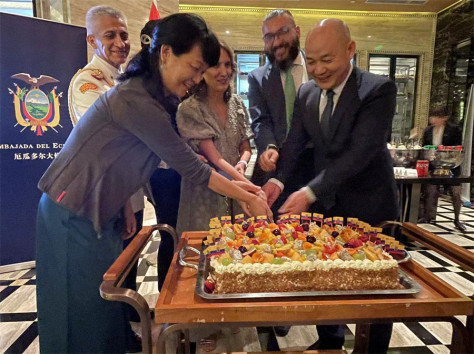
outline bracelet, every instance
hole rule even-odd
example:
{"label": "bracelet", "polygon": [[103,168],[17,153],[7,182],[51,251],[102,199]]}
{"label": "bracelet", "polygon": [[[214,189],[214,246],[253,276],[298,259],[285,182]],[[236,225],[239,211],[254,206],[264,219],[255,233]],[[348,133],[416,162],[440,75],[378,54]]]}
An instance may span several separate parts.
{"label": "bracelet", "polygon": [[245,166],[246,169],[248,166],[248,162],[244,160],[241,160],[236,164],[243,163]]}

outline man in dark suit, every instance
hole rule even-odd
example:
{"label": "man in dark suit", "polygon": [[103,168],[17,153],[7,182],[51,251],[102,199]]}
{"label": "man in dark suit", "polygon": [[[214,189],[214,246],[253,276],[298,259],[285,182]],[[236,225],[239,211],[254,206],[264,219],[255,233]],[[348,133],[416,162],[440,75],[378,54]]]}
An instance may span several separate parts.
{"label": "man in dark suit", "polygon": [[[294,102],[298,88],[309,79],[306,71],[304,54],[300,49],[300,29],[295,23],[293,16],[288,10],[277,9],[269,12],[264,20],[262,28],[264,48],[268,61],[264,66],[258,68],[251,72],[248,79],[249,83],[249,110],[252,121],[252,127],[259,157],[266,154],[269,149],[279,150],[286,139],[293,113]],[[293,191],[302,186],[310,179],[311,175],[310,170],[306,173],[302,174],[288,185],[284,192]],[[268,181],[269,174],[265,172],[256,164],[252,179],[255,184],[262,185]],[[300,161],[304,161],[313,154],[311,149],[307,149]],[[284,200],[283,195],[275,205],[280,205]]]}
{"label": "man in dark suit", "polygon": [[[345,23],[336,19],[326,19],[315,25],[306,38],[306,57],[308,74],[314,79],[300,87],[295,104],[293,121],[288,137],[280,152],[273,149],[261,167],[268,171],[276,169],[276,176],[283,184],[301,171],[296,169],[296,159],[308,141],[312,141],[314,145],[314,156],[307,164],[315,169],[312,180],[303,188],[291,194],[279,210],[280,213],[300,213],[308,210],[323,213],[325,217],[335,216],[356,217],[373,225],[385,220],[394,220],[398,213],[395,182],[392,163],[386,144],[395,108],[396,86],[391,80],[352,67],[351,60],[355,52],[355,42],[351,40],[349,29]],[[340,349],[345,339],[341,330],[336,331],[330,326],[318,326],[319,340],[309,349]],[[369,352],[382,352],[387,350],[391,332],[391,325],[371,325],[371,335],[369,343]],[[282,191],[276,184],[269,182],[263,187],[271,204]]]}
{"label": "man in dark suit", "polygon": [[[430,112],[430,116],[429,120],[430,124],[425,130],[423,136],[423,145],[438,145],[453,146],[462,145],[462,131],[461,127],[455,124],[449,123],[449,116],[446,109],[442,107],[435,107]],[[439,194],[439,185],[424,185],[424,216],[418,221],[428,223],[435,220]],[[448,187],[451,189],[453,206],[455,218],[454,223],[455,227],[462,232],[466,232],[466,227],[460,222],[459,217],[462,203],[461,198],[461,185],[452,185],[450,186],[445,186],[445,191]],[[460,166],[452,170],[455,176],[460,176]]]}
{"label": "man in dark suit", "polygon": [[[249,110],[252,121],[252,128],[257,149],[258,155],[257,161],[271,149],[277,150],[281,148],[287,136],[293,113],[294,102],[298,88],[309,79],[306,71],[304,54],[300,49],[300,28],[296,24],[290,11],[282,9],[276,9],[269,12],[263,21],[262,30],[265,51],[268,61],[265,65],[254,70],[250,73],[248,78],[249,86]],[[290,192],[294,191],[305,184],[311,177],[310,170],[292,181],[288,184],[284,194],[279,197],[272,210],[275,214]],[[255,184],[261,186],[267,182],[270,174],[262,170],[258,162],[254,168],[251,181]],[[274,327],[276,336],[284,336],[289,332],[289,327]],[[310,147],[302,155],[299,162],[303,164],[306,159],[312,155]]]}

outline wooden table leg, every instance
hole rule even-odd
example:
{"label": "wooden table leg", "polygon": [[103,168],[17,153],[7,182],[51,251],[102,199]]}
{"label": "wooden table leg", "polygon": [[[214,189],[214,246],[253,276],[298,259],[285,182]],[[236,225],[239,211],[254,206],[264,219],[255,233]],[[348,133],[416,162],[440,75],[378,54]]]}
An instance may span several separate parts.
{"label": "wooden table leg", "polygon": [[[472,350],[472,332],[468,333],[468,327],[471,326],[472,331],[472,316],[469,316],[468,315],[466,326],[463,325],[461,321],[456,318],[452,318],[450,322],[452,323],[453,327],[453,332],[451,346],[451,353],[457,354],[457,353],[461,354],[466,353],[473,353],[468,349],[470,345]],[[471,317],[470,321],[469,317]]]}
{"label": "wooden table leg", "polygon": [[466,323],[466,329],[468,336],[468,340],[466,344],[466,350],[469,354],[474,352],[474,339],[472,336],[474,333],[474,315],[469,315],[471,316],[467,316]]}
{"label": "wooden table leg", "polygon": [[363,323],[365,324],[356,324],[355,342],[354,347],[353,353],[367,353],[369,343],[370,331],[370,324],[369,324]]}

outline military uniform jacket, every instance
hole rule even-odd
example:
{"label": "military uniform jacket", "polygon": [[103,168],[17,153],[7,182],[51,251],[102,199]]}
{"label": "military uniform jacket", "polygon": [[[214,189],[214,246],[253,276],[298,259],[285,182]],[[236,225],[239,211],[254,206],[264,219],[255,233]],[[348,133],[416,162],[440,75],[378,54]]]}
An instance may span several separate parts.
{"label": "military uniform jacket", "polygon": [[91,62],[77,72],[71,80],[68,93],[69,109],[71,118],[73,125],[76,125],[78,121],[92,104],[97,100],[97,98],[106,92],[115,85],[115,81],[121,73],[121,71],[108,63],[104,60],[95,55],[94,55]]}

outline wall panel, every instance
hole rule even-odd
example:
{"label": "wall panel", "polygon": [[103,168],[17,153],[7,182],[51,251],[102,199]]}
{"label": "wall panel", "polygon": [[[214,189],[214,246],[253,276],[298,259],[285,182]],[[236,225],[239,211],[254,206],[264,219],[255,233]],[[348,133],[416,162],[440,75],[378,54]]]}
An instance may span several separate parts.
{"label": "wall panel", "polygon": [[[422,127],[426,126],[430,94],[431,76],[435,33],[436,29],[436,13],[391,13],[369,12],[326,11],[295,9],[291,9],[297,23],[300,27],[302,37],[301,46],[304,47],[304,39],[311,28],[316,22],[329,17],[341,18],[349,25],[353,39],[357,42],[358,64],[362,69],[367,69],[368,63],[368,57],[369,53],[403,54],[416,55],[420,56],[419,78],[416,101],[415,126]],[[219,37],[223,39],[236,50],[250,50],[261,51],[263,47],[261,28],[263,19],[270,9],[265,8],[200,6],[180,5],[180,12],[193,12],[202,16]]]}

